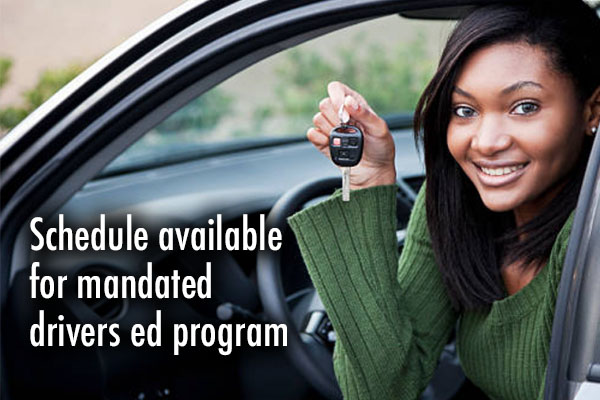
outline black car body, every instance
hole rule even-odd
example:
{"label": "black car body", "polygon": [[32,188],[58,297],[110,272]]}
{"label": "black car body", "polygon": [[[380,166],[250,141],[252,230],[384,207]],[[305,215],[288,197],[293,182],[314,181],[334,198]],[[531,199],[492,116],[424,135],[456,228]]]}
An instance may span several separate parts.
{"label": "black car body", "polygon": [[[273,54],[337,29],[381,16],[400,13],[411,18],[458,18],[472,7],[494,1],[427,0],[227,1],[190,1],[160,19],[97,62],[16,127],[0,142],[1,172],[0,200],[1,204],[0,296],[2,307],[2,397],[8,399],[44,394],[51,398],[192,398],[335,398],[337,394],[329,362],[320,355],[310,355],[296,336],[291,364],[282,348],[242,349],[234,357],[224,358],[213,352],[191,352],[177,359],[160,350],[144,351],[131,348],[84,350],[37,351],[26,345],[29,325],[34,321],[39,304],[27,301],[28,269],[31,264],[29,222],[34,215],[51,219],[61,212],[83,226],[100,213],[118,213],[125,210],[141,217],[147,226],[191,226],[220,212],[229,226],[238,226],[244,213],[254,218],[269,212],[279,197],[305,181],[335,177],[336,170],[302,138],[255,144],[202,157],[184,153],[178,160],[156,161],[137,168],[99,175],[103,168],[148,131],[185,104],[236,73]],[[600,270],[600,147],[596,141],[580,198],[557,304],[546,387],[546,400],[570,398],[585,399],[598,398],[600,383],[599,300]],[[176,252],[168,254],[54,254],[44,254],[44,263],[55,272],[75,276],[86,273],[117,274],[134,273],[146,261],[153,261],[160,269],[174,264],[192,266],[205,259],[222,265],[215,303],[205,304],[178,302],[161,303],[135,302],[92,304],[69,298],[49,305],[80,322],[120,321],[124,327],[152,316],[158,307],[184,321],[215,320],[214,311],[221,303],[232,302],[251,314],[245,318],[277,318],[277,308],[264,303],[268,295],[260,284],[261,265],[256,253],[236,254],[224,252],[203,256],[197,253]],[[390,119],[397,150],[399,239],[424,173],[412,140],[409,116]],[[450,342],[440,361],[440,368],[422,399],[450,399],[464,380]],[[288,264],[279,282],[287,294],[299,293],[311,285],[296,248],[292,245],[280,257]],[[327,193],[338,181],[327,180],[305,200]],[[283,241],[294,243],[289,231]]]}

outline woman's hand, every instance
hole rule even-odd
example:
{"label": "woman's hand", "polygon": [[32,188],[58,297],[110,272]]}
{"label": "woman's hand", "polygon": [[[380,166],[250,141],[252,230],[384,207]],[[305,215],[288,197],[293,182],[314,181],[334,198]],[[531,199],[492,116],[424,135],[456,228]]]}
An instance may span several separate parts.
{"label": "woman's hand", "polygon": [[333,81],[328,86],[329,97],[322,100],[319,105],[320,111],[313,118],[314,127],[310,128],[307,133],[308,138],[318,150],[331,159],[329,148],[329,134],[332,128],[340,124],[338,113],[340,106],[344,103],[344,109],[350,118],[350,123],[358,126],[364,134],[363,151],[362,158],[359,164],[351,168],[350,185],[351,189],[357,189],[380,185],[395,184],[396,180],[396,174],[394,162],[395,152],[394,142],[386,122],[375,113],[361,95],[342,83]]}

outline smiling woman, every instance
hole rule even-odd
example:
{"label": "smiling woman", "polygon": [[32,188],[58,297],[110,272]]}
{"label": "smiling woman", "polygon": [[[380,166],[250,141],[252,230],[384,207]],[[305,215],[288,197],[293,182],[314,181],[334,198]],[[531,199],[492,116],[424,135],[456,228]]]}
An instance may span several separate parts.
{"label": "smiling woman", "polygon": [[[574,209],[593,138],[593,129],[600,121],[600,77],[597,71],[598,59],[597,51],[583,45],[583,38],[600,36],[599,22],[592,10],[579,2],[567,5],[551,3],[525,8],[493,6],[471,14],[476,23],[459,25],[447,45],[441,63],[446,63],[432,79],[417,109],[416,126],[424,129],[423,139],[427,167],[427,216],[436,258],[444,260],[440,268],[455,307],[468,309],[485,306],[519,290],[539,272],[550,256],[558,234]],[[459,250],[460,243],[470,243],[469,250]],[[447,243],[450,236],[456,240],[455,244]]]}
{"label": "smiling woman", "polygon": [[[573,132],[585,132],[583,118],[572,118],[581,113],[576,90],[570,78],[549,68],[551,61],[543,49],[523,42],[499,44],[482,49],[467,60],[457,80],[452,100],[452,113],[448,127],[447,141],[450,152],[477,189],[485,206],[491,210],[498,212],[514,210],[517,227],[523,225],[541,211],[564,185],[563,178],[571,171],[581,152],[585,135]],[[554,187],[549,190],[548,183],[560,183]]]}
{"label": "smiling woman", "polygon": [[336,375],[346,399],[417,398],[431,377],[441,352],[457,322],[457,348],[465,375],[491,399],[543,399],[550,337],[557,293],[575,208],[592,141],[600,123],[600,42],[584,40],[600,37],[600,22],[594,12],[581,1],[564,2],[552,1],[513,5],[492,5],[476,9],[456,27],[444,49],[437,70],[420,99],[415,112],[415,137],[424,144],[426,180],[415,201],[400,259],[396,252],[393,227],[395,182],[394,147],[388,127],[359,93],[338,82],[328,85],[329,97],[323,100],[307,136],[319,150],[328,156],[328,133],[340,121],[335,111],[342,104],[354,122],[363,128],[365,144],[362,161],[352,169],[350,183],[355,192],[350,203],[342,202],[338,193],[316,206],[300,211],[289,219],[310,273],[338,335],[334,360]]}
{"label": "smiling woman", "polygon": [[[552,61],[542,48],[518,42],[498,44],[480,50],[467,60],[457,80],[452,99],[453,112],[448,125],[447,138],[449,151],[476,188],[485,207],[495,212],[513,212],[516,227],[522,227],[540,214],[565,186],[576,162],[580,159],[585,136],[574,132],[585,132],[583,118],[572,118],[582,113],[575,87],[569,77],[555,72],[551,67]],[[537,268],[527,268],[527,263],[517,262],[517,253],[505,257],[502,275],[508,294],[512,295],[528,284],[543,265],[540,260],[527,260]],[[520,242],[526,242],[527,234],[520,234]]]}

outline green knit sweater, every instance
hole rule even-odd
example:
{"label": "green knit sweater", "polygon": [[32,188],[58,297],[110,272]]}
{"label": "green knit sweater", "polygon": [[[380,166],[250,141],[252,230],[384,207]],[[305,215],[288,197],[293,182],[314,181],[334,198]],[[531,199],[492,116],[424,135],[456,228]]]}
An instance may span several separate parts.
{"label": "green knit sweater", "polygon": [[435,261],[426,221],[424,187],[420,190],[410,217],[403,252],[398,257],[396,231],[396,185],[386,185],[352,191],[351,202],[342,202],[339,191],[323,202],[298,212],[288,220],[297,238],[301,252],[312,280],[322,300],[337,334],[333,357],[334,369],[345,399],[417,399],[431,379],[442,350],[458,320],[457,341],[458,356],[466,376],[493,400],[522,400],[543,399],[544,384],[554,310],[562,267],[573,217],[573,212],[557,237],[547,264],[529,284],[514,294],[495,302],[483,311],[468,311],[458,314],[452,308]]}

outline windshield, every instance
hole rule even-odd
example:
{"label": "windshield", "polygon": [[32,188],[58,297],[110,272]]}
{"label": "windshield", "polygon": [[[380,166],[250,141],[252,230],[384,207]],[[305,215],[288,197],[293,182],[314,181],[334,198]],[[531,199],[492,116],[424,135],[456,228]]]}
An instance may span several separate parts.
{"label": "windshield", "polygon": [[[362,93],[379,115],[390,117],[395,121],[407,121],[422,91],[433,72],[443,44],[452,27],[452,23],[436,21],[414,21],[395,16],[390,16],[362,23],[325,35],[274,55],[240,72],[190,102],[147,133],[105,169],[103,175],[233,151],[282,143],[303,140],[321,99],[327,96],[327,83],[334,80],[342,81]],[[408,118],[393,118],[404,115]]]}

